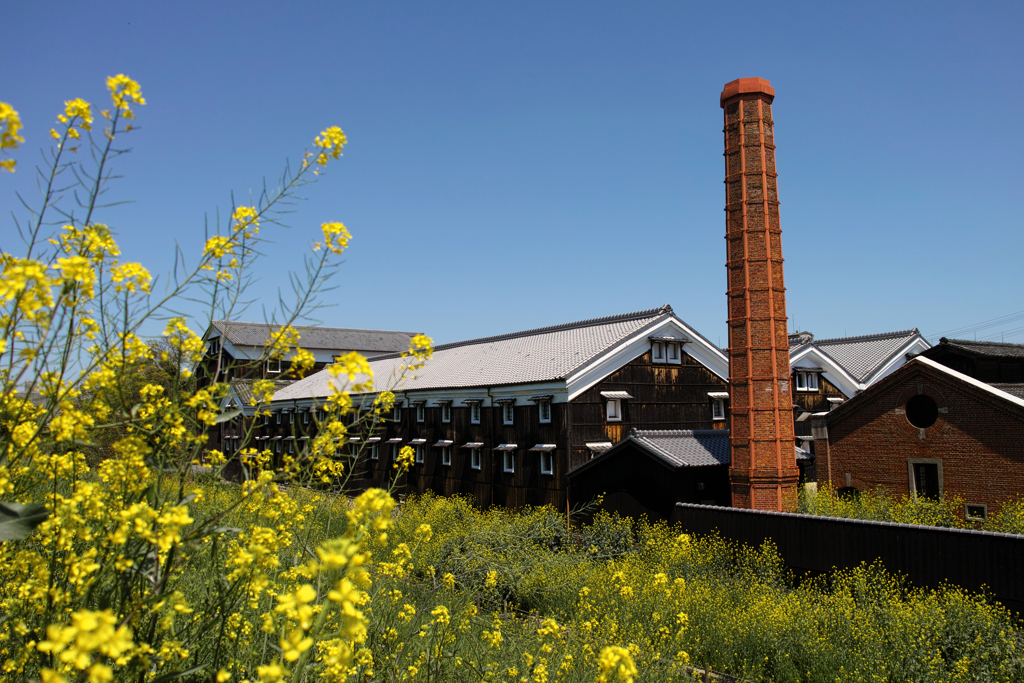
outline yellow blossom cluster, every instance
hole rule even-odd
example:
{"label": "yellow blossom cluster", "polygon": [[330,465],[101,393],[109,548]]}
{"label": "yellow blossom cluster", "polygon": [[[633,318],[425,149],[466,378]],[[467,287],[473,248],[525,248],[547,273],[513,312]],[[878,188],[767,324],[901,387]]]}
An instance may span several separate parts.
{"label": "yellow blossom cluster", "polygon": [[[0,151],[17,148],[25,140],[19,133],[23,126],[17,111],[7,103],[0,102]],[[0,159],[0,167],[13,173],[17,162],[12,159]]]}

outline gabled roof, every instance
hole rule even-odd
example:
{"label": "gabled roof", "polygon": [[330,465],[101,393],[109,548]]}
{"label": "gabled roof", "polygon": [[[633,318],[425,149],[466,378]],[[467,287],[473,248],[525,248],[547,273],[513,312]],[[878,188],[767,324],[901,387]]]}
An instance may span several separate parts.
{"label": "gabled roof", "polygon": [[[253,380],[235,380],[230,383],[226,403],[230,403],[233,399],[241,404],[237,407],[247,407],[255,405],[254,400],[254,394],[252,390]],[[271,380],[274,385],[274,389],[275,393],[290,385],[295,380]]]}
{"label": "gabled roof", "polygon": [[[598,359],[603,358],[628,340],[634,340],[644,331],[677,319],[669,305],[658,308],[440,345],[434,348],[433,357],[412,376],[406,377],[397,389],[404,391],[513,385],[565,380]],[[331,392],[330,373],[323,371],[293,384],[277,395],[282,401],[328,396]],[[399,373],[404,360],[399,353],[369,358],[377,389],[389,388]],[[713,345],[687,326],[688,330],[721,357]]]}
{"label": "gabled roof", "polygon": [[948,339],[943,337],[938,345],[933,347],[936,351],[927,355],[931,356],[938,352],[945,349],[963,352],[968,355],[978,357],[1003,358],[1012,358],[1019,359],[1024,358],[1024,344],[1007,343],[1003,342]]}
{"label": "gabled roof", "polygon": [[[642,430],[632,429],[627,437],[611,448],[570,473],[570,477],[589,468],[596,463],[604,462],[629,445],[638,446],[670,468],[695,467],[731,465],[730,430]],[[796,459],[807,460],[812,458],[811,454],[803,449],[795,446]]]}
{"label": "gabled roof", "polygon": [[[417,334],[413,332],[374,330],[312,326],[294,326],[300,336],[300,344],[302,348],[312,350],[329,350],[348,351],[355,350],[391,353],[408,350],[411,338]],[[236,346],[263,347],[269,339],[271,334],[281,327],[275,324],[228,321],[212,321],[211,329],[207,331],[205,338],[211,338],[211,332],[215,330]]]}
{"label": "gabled roof", "polygon": [[813,348],[828,357],[857,382],[863,384],[912,344],[916,340],[920,340],[926,348],[927,344],[916,327],[912,329],[885,333],[826,339],[814,339],[809,335],[799,336],[791,335],[790,359],[806,354],[807,349]]}

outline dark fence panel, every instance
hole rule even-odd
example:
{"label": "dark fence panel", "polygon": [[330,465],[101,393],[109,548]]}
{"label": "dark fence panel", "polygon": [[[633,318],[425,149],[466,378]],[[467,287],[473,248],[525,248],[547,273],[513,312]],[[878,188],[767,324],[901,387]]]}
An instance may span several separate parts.
{"label": "dark fence panel", "polygon": [[773,541],[788,567],[799,573],[819,574],[878,560],[891,572],[904,574],[915,586],[936,587],[945,582],[974,591],[985,589],[990,596],[1018,614],[1024,616],[1024,536],[977,531],[729,508],[679,503],[672,518],[689,533],[707,534],[716,530],[725,538],[756,546],[768,539]]}

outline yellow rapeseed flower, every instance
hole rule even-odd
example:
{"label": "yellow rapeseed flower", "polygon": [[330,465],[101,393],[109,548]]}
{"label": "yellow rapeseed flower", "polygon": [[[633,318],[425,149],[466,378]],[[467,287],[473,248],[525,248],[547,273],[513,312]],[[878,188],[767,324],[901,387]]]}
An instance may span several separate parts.
{"label": "yellow rapeseed flower", "polygon": [[[18,133],[23,127],[18,112],[6,103],[0,101],[0,150],[17,148],[25,139]],[[0,166],[13,173],[15,169],[16,161],[12,159],[4,159],[0,162]]]}
{"label": "yellow rapeseed flower", "polygon": [[117,74],[119,75],[107,78],[107,86],[114,104],[122,113],[127,118],[135,118],[130,108],[129,103],[136,103],[142,105],[146,104],[146,100],[142,97],[139,84],[123,74]]}

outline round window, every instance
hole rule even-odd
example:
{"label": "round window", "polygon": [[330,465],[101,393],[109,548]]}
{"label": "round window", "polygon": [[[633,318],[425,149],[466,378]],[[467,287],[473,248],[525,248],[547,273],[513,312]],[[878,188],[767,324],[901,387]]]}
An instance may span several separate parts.
{"label": "round window", "polygon": [[920,394],[913,397],[907,402],[906,409],[906,415],[908,420],[914,427],[921,428],[927,428],[932,426],[936,422],[938,415],[938,407],[934,399],[924,394]]}

